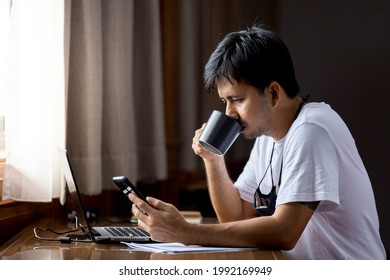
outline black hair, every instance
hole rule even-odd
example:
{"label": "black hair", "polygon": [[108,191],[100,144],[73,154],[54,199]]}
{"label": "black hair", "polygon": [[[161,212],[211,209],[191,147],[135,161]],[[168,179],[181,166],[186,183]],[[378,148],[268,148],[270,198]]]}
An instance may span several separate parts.
{"label": "black hair", "polygon": [[245,30],[230,33],[220,42],[215,50],[211,55],[205,67],[204,74],[204,81],[206,90],[212,93],[216,92],[216,81],[223,77],[231,81],[234,80],[239,83],[243,82],[254,87],[261,93],[273,81],[277,81],[291,98],[297,95],[299,91],[299,86],[296,80],[292,59],[288,49],[284,43],[275,32],[259,27],[255,26]]}

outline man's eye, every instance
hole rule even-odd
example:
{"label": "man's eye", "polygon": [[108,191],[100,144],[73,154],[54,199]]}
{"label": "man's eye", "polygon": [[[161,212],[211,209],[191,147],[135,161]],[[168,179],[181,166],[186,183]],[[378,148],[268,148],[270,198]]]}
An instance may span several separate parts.
{"label": "man's eye", "polygon": [[236,103],[242,102],[243,100],[243,98],[233,98],[232,101]]}

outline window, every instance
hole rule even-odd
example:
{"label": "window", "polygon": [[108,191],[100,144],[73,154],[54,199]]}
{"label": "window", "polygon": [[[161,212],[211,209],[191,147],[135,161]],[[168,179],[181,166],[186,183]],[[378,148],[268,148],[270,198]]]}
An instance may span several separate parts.
{"label": "window", "polygon": [[5,63],[7,44],[6,45],[8,32],[9,23],[10,5],[10,1],[0,1],[0,163],[5,157],[4,153],[5,143],[5,137],[4,132],[5,124],[5,120],[4,116],[5,112],[5,97],[4,95],[6,90],[5,85]]}
{"label": "window", "polygon": [[7,40],[9,23],[9,19],[11,0],[7,0],[3,1],[0,1],[0,201],[2,197],[2,183],[5,165],[5,104],[6,100],[4,95],[6,90],[5,83],[5,63],[7,44],[6,45]]}
{"label": "window", "polygon": [[5,100],[4,96],[5,90],[5,79],[4,81],[5,73],[5,64],[4,62],[6,57],[5,54],[7,46],[6,41],[8,30],[10,7],[10,1],[4,0],[6,1],[0,1],[0,161],[4,156],[4,120]]}

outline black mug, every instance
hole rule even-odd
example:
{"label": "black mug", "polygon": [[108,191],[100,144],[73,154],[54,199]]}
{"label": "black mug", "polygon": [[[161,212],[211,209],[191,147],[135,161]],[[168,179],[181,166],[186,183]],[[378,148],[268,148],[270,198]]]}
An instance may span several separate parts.
{"label": "black mug", "polygon": [[239,122],[223,113],[218,111],[214,110],[210,116],[202,133],[199,138],[199,142],[203,147],[212,152],[218,155],[224,155],[235,141],[241,132],[242,128]]}

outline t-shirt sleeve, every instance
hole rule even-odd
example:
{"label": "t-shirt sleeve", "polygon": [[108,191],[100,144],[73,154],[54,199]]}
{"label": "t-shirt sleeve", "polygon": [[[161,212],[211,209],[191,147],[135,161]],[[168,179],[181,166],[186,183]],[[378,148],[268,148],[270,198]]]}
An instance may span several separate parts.
{"label": "t-shirt sleeve", "polygon": [[305,123],[296,128],[291,133],[286,141],[283,154],[283,165],[282,180],[277,199],[277,205],[293,202],[304,202],[321,201],[318,210],[329,210],[339,205],[339,168],[336,144],[331,136],[325,129],[317,125]]}

